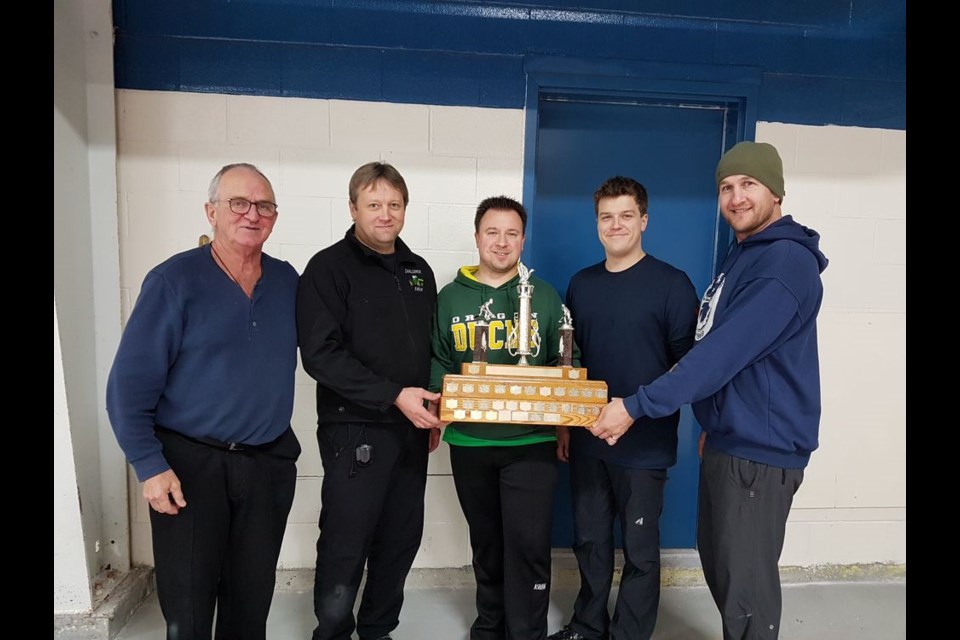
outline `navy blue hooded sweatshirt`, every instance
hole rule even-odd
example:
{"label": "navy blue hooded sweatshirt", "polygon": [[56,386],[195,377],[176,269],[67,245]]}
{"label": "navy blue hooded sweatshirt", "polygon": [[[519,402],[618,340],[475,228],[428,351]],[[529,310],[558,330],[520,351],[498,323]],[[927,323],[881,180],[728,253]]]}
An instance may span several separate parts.
{"label": "navy blue hooded sweatshirt", "polygon": [[695,345],[670,371],[623,400],[631,417],[670,415],[684,403],[692,402],[695,415],[707,435],[706,446],[742,458],[782,468],[804,468],[817,447],[821,404],[816,322],[822,299],[821,274],[829,262],[819,249],[819,234],[795,222],[791,216],[783,216],[764,230],[733,245],[718,274],[702,300]]}

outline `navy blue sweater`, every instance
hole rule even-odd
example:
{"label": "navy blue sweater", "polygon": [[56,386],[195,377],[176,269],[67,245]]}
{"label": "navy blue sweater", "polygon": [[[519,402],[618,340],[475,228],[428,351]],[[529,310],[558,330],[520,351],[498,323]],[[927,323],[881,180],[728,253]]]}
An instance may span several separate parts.
{"label": "navy blue sweater", "polygon": [[124,331],[107,384],[107,412],[119,443],[141,482],[170,468],[163,456],[161,444],[154,434],[154,426],[161,426],[191,436],[258,445],[277,439],[289,427],[293,406],[297,343],[295,309],[298,274],[291,265],[262,254],[262,276],[255,287],[252,300],[213,262],[209,245],[175,255],[148,272]]}
{"label": "navy blue sweater", "polygon": [[762,231],[733,246],[701,304],[696,344],[674,369],[624,399],[625,408],[632,417],[669,415],[685,402],[693,402],[694,413],[707,435],[707,446],[737,457],[783,468],[805,468],[812,451],[817,448],[821,404],[816,322],[822,299],[821,273],[829,263],[819,249],[819,234],[795,222],[791,216],[784,216]]}
{"label": "navy blue sweater", "polygon": [[[581,350],[581,362],[587,368],[589,379],[607,381],[610,397],[630,396],[640,385],[649,383],[665,372],[692,348],[698,303],[695,288],[685,273],[647,254],[641,261],[621,272],[609,272],[603,262],[586,268],[574,275],[568,287],[567,302],[575,327],[575,340]],[[584,455],[632,468],[645,469],[665,469],[675,464],[677,455],[677,430],[679,411],[675,411],[660,417],[640,416],[629,431],[612,447],[584,429],[571,429],[571,456]]]}

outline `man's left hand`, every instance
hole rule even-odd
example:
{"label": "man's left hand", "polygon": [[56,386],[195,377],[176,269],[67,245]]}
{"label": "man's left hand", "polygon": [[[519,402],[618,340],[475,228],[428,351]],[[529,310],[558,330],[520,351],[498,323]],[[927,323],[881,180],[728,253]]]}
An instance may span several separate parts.
{"label": "man's left hand", "polygon": [[619,439],[632,425],[634,420],[626,411],[621,398],[613,398],[610,403],[603,408],[597,421],[589,430],[597,437],[603,439],[611,446],[615,445]]}

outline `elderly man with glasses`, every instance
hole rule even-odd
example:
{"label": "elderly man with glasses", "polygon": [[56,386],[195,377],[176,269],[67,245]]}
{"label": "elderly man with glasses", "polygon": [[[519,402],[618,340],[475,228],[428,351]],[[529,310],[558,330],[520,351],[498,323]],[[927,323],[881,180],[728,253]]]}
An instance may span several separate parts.
{"label": "elderly man with glasses", "polygon": [[299,444],[291,428],[297,343],[295,310],[298,275],[294,268],[261,252],[278,216],[271,182],[252,164],[234,164],[223,167],[213,178],[205,211],[215,235],[209,244],[173,256],[148,273],[124,331],[108,381],[107,410],[119,443],[142,485],[144,498],[149,501],[158,594],[169,637],[181,640],[210,638],[216,610],[216,638],[263,639],[274,588],[276,564],[295,488]]}

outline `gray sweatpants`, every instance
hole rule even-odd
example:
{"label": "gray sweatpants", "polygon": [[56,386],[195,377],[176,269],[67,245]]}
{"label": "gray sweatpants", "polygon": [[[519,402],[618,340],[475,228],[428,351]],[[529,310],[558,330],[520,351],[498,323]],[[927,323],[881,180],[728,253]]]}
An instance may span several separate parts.
{"label": "gray sweatpants", "polygon": [[786,523],[794,495],[803,480],[803,469],[784,469],[734,457],[705,447],[700,472],[698,534],[698,547],[705,578],[722,617],[724,640],[777,640],[779,632],[782,602],[778,562],[783,546]]}

